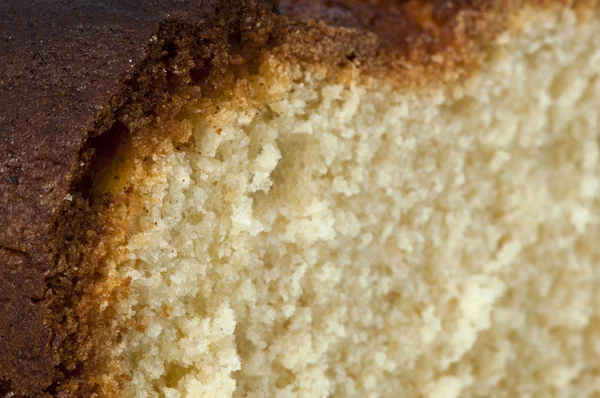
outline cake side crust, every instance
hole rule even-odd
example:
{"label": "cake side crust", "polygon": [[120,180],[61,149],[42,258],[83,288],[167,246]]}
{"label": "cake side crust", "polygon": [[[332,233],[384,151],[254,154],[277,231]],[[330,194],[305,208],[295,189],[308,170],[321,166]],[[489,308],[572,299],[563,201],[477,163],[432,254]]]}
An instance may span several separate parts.
{"label": "cake side crust", "polygon": [[[0,137],[0,221],[4,227],[0,232],[0,393],[16,392],[26,395],[69,394],[84,383],[82,365],[93,351],[91,335],[96,327],[93,314],[98,311],[96,300],[87,309],[79,299],[102,277],[101,272],[80,265],[93,263],[87,258],[103,233],[102,225],[86,224],[85,218],[96,219],[98,211],[90,201],[85,180],[94,148],[86,144],[89,137],[100,136],[117,122],[132,128],[145,123],[148,116],[164,103],[171,88],[188,82],[177,77],[177,69],[188,70],[195,66],[191,55],[174,58],[172,45],[182,44],[178,33],[187,32],[188,48],[195,51],[201,66],[207,56],[215,69],[225,69],[229,32],[249,30],[257,15],[271,9],[269,2],[221,2],[222,10],[210,1],[160,1],[99,2],[79,0],[48,3],[11,1],[0,4],[0,43],[3,60],[0,70],[0,119],[3,131]],[[81,222],[69,220],[74,214]],[[251,18],[241,23],[242,15]],[[257,37],[262,33],[253,26]]]}

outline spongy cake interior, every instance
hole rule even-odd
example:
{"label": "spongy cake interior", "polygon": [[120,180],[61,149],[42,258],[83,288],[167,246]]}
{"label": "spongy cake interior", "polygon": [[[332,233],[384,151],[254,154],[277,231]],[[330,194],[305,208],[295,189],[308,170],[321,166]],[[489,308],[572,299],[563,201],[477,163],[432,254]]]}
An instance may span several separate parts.
{"label": "spongy cake interior", "polygon": [[129,299],[122,306],[131,326],[112,356],[124,359],[124,371],[131,376],[125,395],[138,397],[393,396],[467,397],[472,396],[590,396],[600,393],[600,218],[600,23],[579,21],[573,12],[527,14],[521,27],[501,36],[487,48],[482,69],[458,85],[399,91],[386,81],[361,77],[341,83],[330,80],[319,67],[301,67],[271,58],[262,66],[271,74],[261,103],[245,104],[243,98],[221,105],[213,113],[191,112],[183,123],[193,128],[190,144],[157,156],[140,190],[145,210],[130,224],[125,258],[116,265],[117,272],[131,278]]}

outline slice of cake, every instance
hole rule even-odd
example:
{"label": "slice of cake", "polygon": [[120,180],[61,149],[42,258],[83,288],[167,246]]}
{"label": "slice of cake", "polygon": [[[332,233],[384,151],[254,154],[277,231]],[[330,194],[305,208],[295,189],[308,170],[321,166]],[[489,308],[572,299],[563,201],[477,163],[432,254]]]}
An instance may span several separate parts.
{"label": "slice of cake", "polygon": [[508,397],[600,397],[600,7],[593,1],[330,0],[244,0],[2,0],[0,8],[0,397]]}

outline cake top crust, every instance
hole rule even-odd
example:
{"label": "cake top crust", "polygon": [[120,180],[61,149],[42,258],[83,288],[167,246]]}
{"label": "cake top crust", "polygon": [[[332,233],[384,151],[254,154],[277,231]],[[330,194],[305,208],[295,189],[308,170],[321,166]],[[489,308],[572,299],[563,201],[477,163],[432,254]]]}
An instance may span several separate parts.
{"label": "cake top crust", "polygon": [[246,14],[255,16],[257,8],[263,7],[264,1],[176,0],[79,0],[33,1],[7,0],[0,3],[0,127],[0,304],[0,394],[14,390],[27,394],[55,393],[57,379],[65,376],[60,369],[62,343],[47,318],[47,310],[57,292],[49,285],[48,277],[56,263],[60,237],[56,235],[59,218],[69,205],[69,191],[82,170],[81,156],[87,139],[104,131],[113,123],[116,111],[135,101],[130,92],[166,91],[166,71],[160,68],[168,45],[159,38],[180,30],[185,36],[198,35],[200,39],[216,43],[216,36],[239,29],[239,19]]}
{"label": "cake top crust", "polygon": [[[131,122],[153,114],[172,89],[193,82],[192,72],[206,67],[226,71],[230,56],[239,45],[276,52],[307,63],[324,63],[334,69],[351,64],[374,75],[395,76],[403,82],[416,83],[437,72],[440,80],[454,81],[476,64],[475,46],[506,27],[508,16],[525,4],[548,6],[562,1],[400,0],[174,0],[5,0],[0,5],[0,168],[0,351],[0,394],[12,391],[27,395],[71,394],[59,386],[68,378],[81,377],[80,369],[67,371],[63,363],[70,352],[64,344],[75,341],[48,312],[59,295],[69,295],[52,284],[62,273],[56,266],[65,238],[58,225],[72,204],[72,194],[86,169],[87,141],[109,129],[118,120]],[[587,8],[594,1],[584,1]]]}

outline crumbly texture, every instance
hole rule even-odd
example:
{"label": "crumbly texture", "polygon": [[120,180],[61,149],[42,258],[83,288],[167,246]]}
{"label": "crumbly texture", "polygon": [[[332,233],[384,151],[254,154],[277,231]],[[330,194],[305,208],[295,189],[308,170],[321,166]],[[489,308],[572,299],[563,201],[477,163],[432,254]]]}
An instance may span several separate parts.
{"label": "crumbly texture", "polygon": [[[0,125],[0,223],[6,227],[0,229],[0,395],[16,396],[117,396],[125,369],[145,357],[141,354],[131,360],[126,349],[106,363],[104,355],[132,328],[143,334],[148,328],[143,315],[124,314],[130,319],[122,325],[114,312],[127,283],[133,282],[130,303],[136,300],[139,285],[119,273],[126,265],[117,260],[123,248],[134,261],[134,247],[116,248],[116,243],[148,228],[128,224],[139,203],[153,195],[149,185],[129,186],[112,200],[97,192],[110,185],[96,179],[94,168],[102,163],[94,154],[104,146],[119,145],[113,134],[142,144],[133,149],[145,149],[125,159],[117,174],[125,174],[125,164],[134,163],[144,175],[153,159],[168,166],[160,143],[176,140],[175,150],[187,154],[192,150],[177,139],[190,123],[171,129],[164,123],[179,112],[171,97],[193,101],[206,97],[218,103],[236,79],[254,75],[262,51],[281,57],[270,67],[282,77],[295,77],[294,82],[270,82],[285,96],[303,81],[310,92],[321,92],[341,70],[345,73],[337,83],[375,93],[383,87],[403,91],[429,84],[453,84],[474,72],[486,62],[484,49],[501,30],[513,28],[511,16],[526,3],[547,10],[556,5],[585,11],[597,8],[596,0],[492,0],[488,1],[436,0],[410,1],[361,0],[55,0],[6,0],[0,3]],[[287,157],[276,140],[256,167],[257,179],[253,189],[266,189],[267,180],[284,172],[278,170]],[[255,87],[236,96],[240,101],[223,107],[234,113],[262,113],[266,102],[242,103],[263,89]],[[196,109],[203,117],[189,118],[192,125],[213,120],[217,125],[230,123],[224,115],[208,117],[204,107]],[[196,365],[177,367],[177,361],[164,361],[172,375],[194,374]],[[143,134],[149,122],[164,126],[160,136]],[[354,71],[382,79],[370,86],[363,80],[355,80]],[[235,303],[231,305],[239,332],[244,324]],[[244,365],[246,356],[243,342],[236,344],[237,355]],[[281,66],[282,62],[316,67],[298,70]],[[243,370],[230,373],[244,386]],[[282,157],[269,175],[278,149]],[[277,193],[276,179],[266,195]],[[231,387],[231,380],[224,376],[222,385]],[[267,231],[257,232],[257,243]],[[161,172],[150,171],[158,179]]]}
{"label": "crumbly texture", "polygon": [[541,12],[523,12],[520,25],[482,48],[482,69],[460,84],[410,91],[397,90],[385,80],[352,77],[352,69],[339,83],[328,78],[328,71],[267,58],[255,83],[266,87],[260,101],[247,102],[241,97],[212,111],[191,112],[182,123],[191,129],[192,143],[158,156],[139,189],[145,208],[129,226],[125,256],[110,266],[130,279],[130,294],[122,308],[129,326],[114,354],[130,377],[124,395],[137,397],[390,396],[465,397],[485,396],[588,397],[600,395],[600,225],[600,79],[600,26],[596,20],[580,21],[573,11]]}

